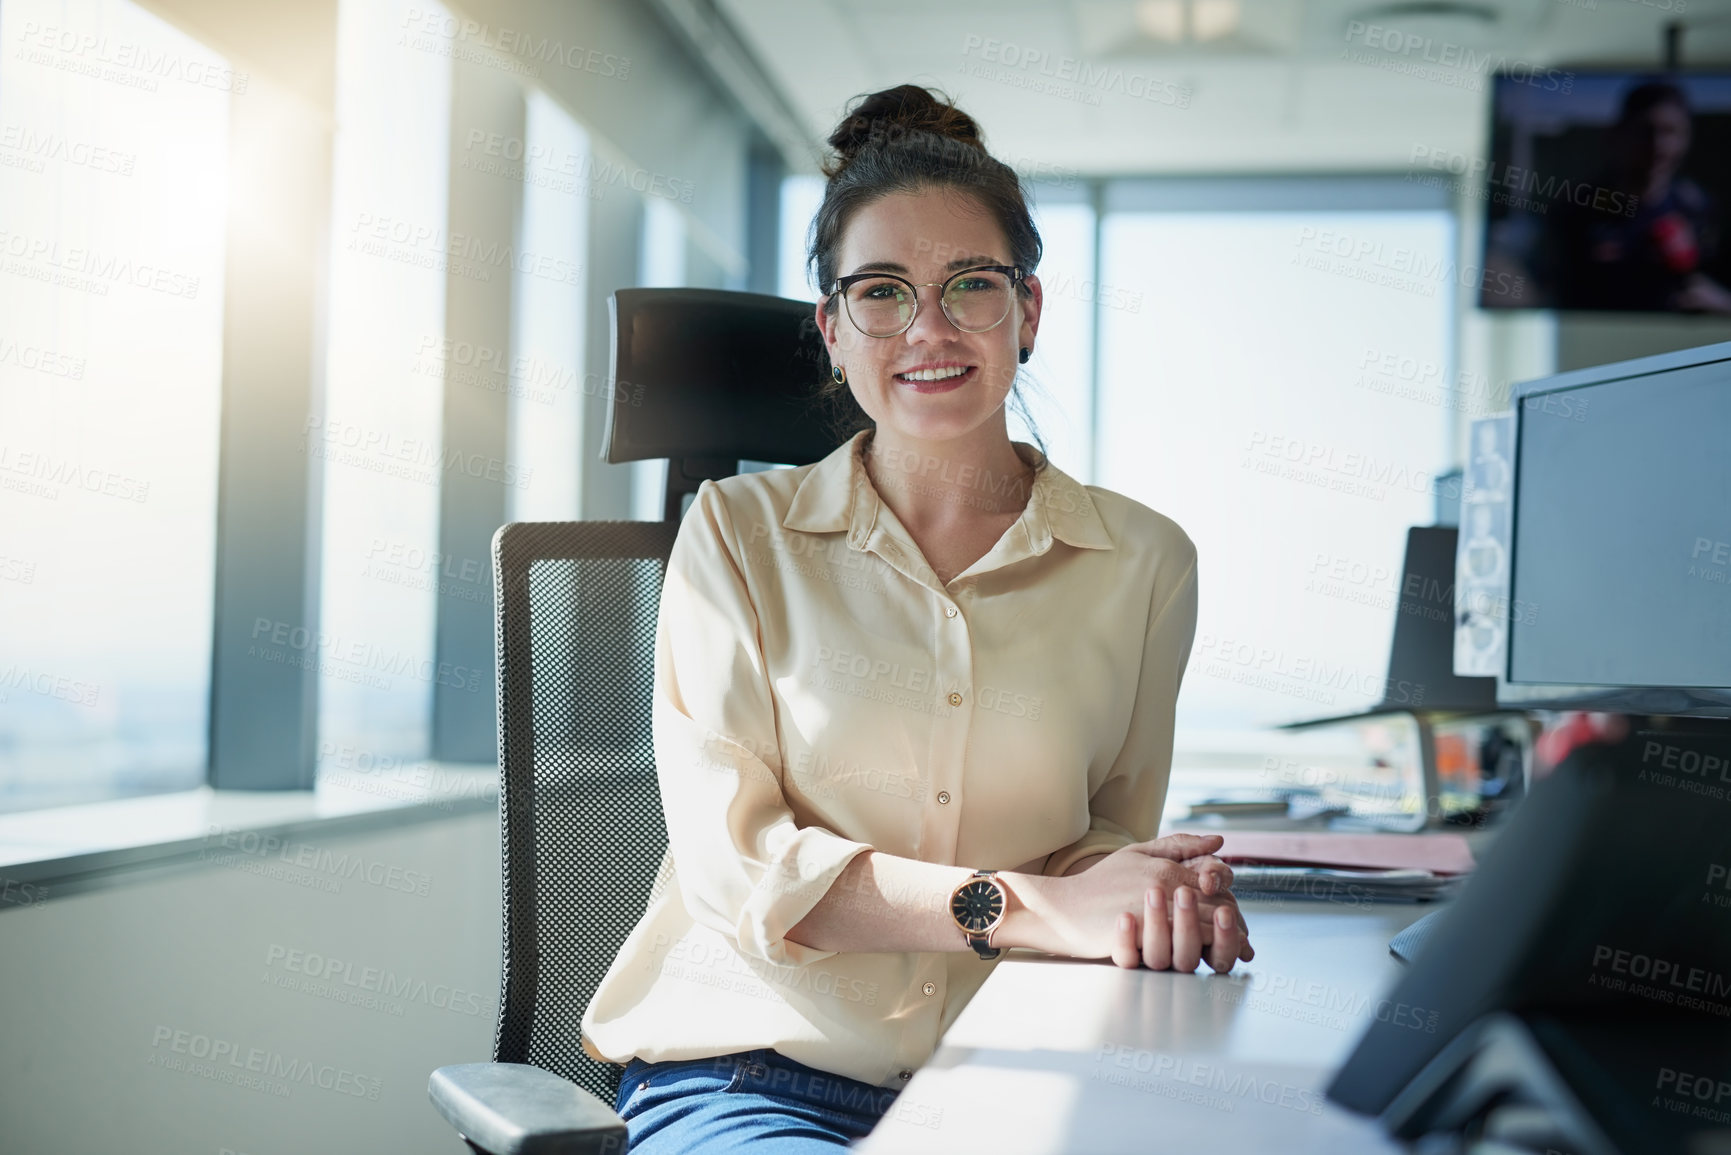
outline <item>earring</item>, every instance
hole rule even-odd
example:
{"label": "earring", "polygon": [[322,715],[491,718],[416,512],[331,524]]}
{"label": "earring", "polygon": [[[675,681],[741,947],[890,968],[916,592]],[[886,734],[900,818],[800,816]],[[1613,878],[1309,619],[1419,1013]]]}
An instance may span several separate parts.
{"label": "earring", "polygon": [[1028,363],[1031,357],[1032,350],[1028,347],[1021,347],[1019,351],[1019,362],[1023,364]]}
{"label": "earring", "polygon": [[832,380],[838,385],[845,385],[847,381],[845,368],[839,365],[833,365],[831,371]]}

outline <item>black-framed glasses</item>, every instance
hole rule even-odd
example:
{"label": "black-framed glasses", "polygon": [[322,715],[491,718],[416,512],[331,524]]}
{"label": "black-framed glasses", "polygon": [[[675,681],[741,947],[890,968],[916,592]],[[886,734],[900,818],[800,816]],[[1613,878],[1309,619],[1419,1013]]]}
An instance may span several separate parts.
{"label": "black-framed glasses", "polygon": [[943,282],[917,284],[894,274],[870,272],[840,277],[828,289],[829,294],[840,294],[849,319],[855,327],[868,336],[886,338],[906,332],[917,316],[919,307],[918,288],[940,287],[940,307],[952,324],[962,332],[977,333],[993,329],[1009,315],[1017,286],[1026,275],[1018,266],[982,265],[956,272]]}

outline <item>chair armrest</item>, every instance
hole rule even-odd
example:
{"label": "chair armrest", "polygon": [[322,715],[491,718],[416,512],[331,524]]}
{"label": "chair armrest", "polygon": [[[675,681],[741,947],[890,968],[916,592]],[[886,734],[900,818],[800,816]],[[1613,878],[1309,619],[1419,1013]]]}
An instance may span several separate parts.
{"label": "chair armrest", "polygon": [[628,1143],[626,1124],[592,1093],[553,1073],[530,1064],[488,1063],[448,1065],[435,1071],[429,1080],[428,1095],[444,1117],[469,1143],[492,1155],[625,1155]]}

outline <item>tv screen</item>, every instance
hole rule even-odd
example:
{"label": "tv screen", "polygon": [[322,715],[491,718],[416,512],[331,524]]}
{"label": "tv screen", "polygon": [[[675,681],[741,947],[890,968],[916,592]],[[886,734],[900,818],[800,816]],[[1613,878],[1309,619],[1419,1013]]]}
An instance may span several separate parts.
{"label": "tv screen", "polygon": [[[1636,72],[1570,72],[1568,84],[1534,84],[1531,74],[1505,74],[1494,77],[1490,152],[1478,191],[1487,208],[1481,307],[1731,314],[1731,73],[1640,73]],[[1520,285],[1519,293],[1492,289]]]}

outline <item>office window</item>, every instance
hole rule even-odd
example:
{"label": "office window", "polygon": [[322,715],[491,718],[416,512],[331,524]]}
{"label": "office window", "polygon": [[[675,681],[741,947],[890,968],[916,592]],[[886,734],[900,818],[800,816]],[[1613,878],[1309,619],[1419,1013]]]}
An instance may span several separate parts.
{"label": "office window", "polygon": [[[665,199],[649,196],[645,198],[638,281],[640,287],[683,287],[687,282],[687,231],[685,219],[674,205]],[[668,462],[663,459],[632,462],[631,505],[633,520],[662,520]]]}
{"label": "office window", "polygon": [[1179,703],[1180,747],[1253,748],[1266,724],[1345,713],[1382,698],[1406,528],[1433,523],[1435,474],[1448,464],[1450,335],[1456,289],[1452,216],[1443,208],[1258,211],[1254,199],[1233,212],[1183,208],[1110,211],[1103,223],[1101,282],[1142,302],[1139,310],[1101,308],[1099,481],[1177,519],[1198,545],[1201,583],[1197,639]]}
{"label": "office window", "polygon": [[778,295],[792,299],[816,300],[819,294],[810,282],[806,260],[810,226],[821,204],[826,182],[821,176],[796,175],[784,178],[781,184],[778,277]]}
{"label": "office window", "polygon": [[204,778],[212,625],[229,102],[237,77],[221,56],[127,0],[75,5],[12,0],[0,7],[0,207],[0,603],[0,811],[194,787]]}
{"label": "office window", "polygon": [[[1086,200],[1054,201],[1033,204],[1035,221],[1043,242],[1043,258],[1036,273],[1042,285],[1044,304],[1033,356],[1021,376],[1021,394],[1054,464],[1083,483],[1092,481],[1091,418],[1093,343],[1096,301],[1102,308],[1129,309],[1132,316],[1141,315],[1141,298],[1100,285],[1094,269],[1095,212]],[[1014,411],[1009,416],[1010,435],[1015,439],[1034,443],[1023,422]]]}
{"label": "office window", "polygon": [[586,243],[591,186],[582,176],[590,171],[588,135],[556,102],[538,90],[528,93],[526,112],[526,163],[520,246],[525,256],[516,275],[513,306],[514,344],[508,370],[510,419],[509,452],[518,476],[531,476],[533,484],[509,488],[509,521],[580,519],[579,493],[584,398],[602,386],[584,378],[586,273]]}
{"label": "office window", "polygon": [[404,0],[341,0],[339,14],[327,389],[324,411],[308,419],[323,465],[323,539],[320,638],[324,654],[320,682],[319,750],[323,759],[364,766],[381,759],[425,756],[428,750],[432,684],[410,675],[388,676],[335,659],[345,652],[390,653],[420,663],[434,658],[435,593],[442,582],[471,587],[490,598],[490,576],[439,557],[437,536],[442,392],[448,362],[462,372],[486,372],[492,361],[473,348],[448,346],[444,339],[445,273],[438,263],[447,220],[451,85],[450,59],[398,43],[412,7]]}

